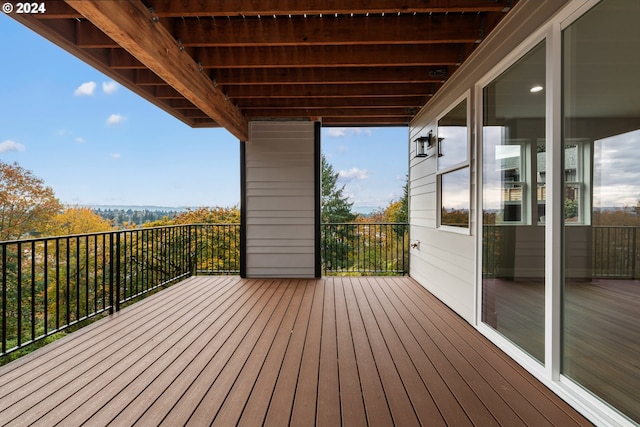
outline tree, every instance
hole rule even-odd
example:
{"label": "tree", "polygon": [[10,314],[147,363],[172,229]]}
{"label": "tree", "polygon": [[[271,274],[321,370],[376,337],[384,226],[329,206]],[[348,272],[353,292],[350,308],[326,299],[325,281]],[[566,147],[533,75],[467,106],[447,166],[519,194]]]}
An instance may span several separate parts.
{"label": "tree", "polygon": [[236,206],[231,207],[215,207],[211,208],[203,207],[196,209],[190,209],[175,216],[174,223],[177,224],[194,224],[198,223],[217,224],[240,224],[240,209]]}
{"label": "tree", "polygon": [[46,227],[46,234],[52,236],[56,236],[100,232],[111,231],[113,227],[111,221],[105,219],[90,208],[72,207],[68,207],[61,212],[53,216],[48,223]]}
{"label": "tree", "polygon": [[[184,225],[189,226],[190,256],[193,268],[200,271],[235,271],[239,269],[240,247],[239,225],[240,221],[240,209],[236,206],[231,207],[202,207],[195,209],[188,209],[172,218],[167,217],[144,224],[144,228],[176,225]],[[187,243],[182,241],[183,237],[180,233],[168,234],[172,237],[162,242],[156,242],[156,247],[167,245],[182,248]],[[214,224],[217,226],[201,226],[204,224]]]}
{"label": "tree", "polygon": [[47,245],[48,267],[47,283],[42,287],[46,287],[50,327],[55,328],[57,324],[64,325],[88,316],[105,306],[108,282],[108,265],[110,257],[109,244],[112,240],[108,236],[88,233],[102,233],[114,230],[111,222],[89,208],[69,207],[51,218],[43,231],[49,236],[72,236],[44,242],[40,245]]}
{"label": "tree", "polygon": [[343,196],[344,186],[338,187],[337,181],[339,177],[339,173],[334,171],[333,167],[329,164],[324,155],[321,156],[321,211],[322,222],[327,223],[334,223],[349,222],[353,221],[356,217],[351,211],[353,203],[348,201],[348,197]]}
{"label": "tree", "polygon": [[43,230],[48,220],[60,211],[62,207],[51,188],[44,185],[43,180],[37,177],[30,171],[23,168],[16,163],[11,164],[0,161],[0,240],[9,240],[18,239],[31,232],[39,232]]}
{"label": "tree", "polygon": [[360,267],[376,271],[401,271],[402,267],[408,266],[408,252],[404,250],[408,237],[408,230],[405,224],[408,222],[408,175],[404,185],[403,197],[398,200],[392,201],[384,208],[373,212],[369,215],[358,217],[357,222],[363,224],[360,229],[359,240],[356,246],[356,252],[360,249],[360,253],[356,255]]}
{"label": "tree", "polygon": [[349,254],[353,249],[354,236],[349,234],[349,228],[336,223],[352,222],[357,216],[351,212],[352,203],[343,195],[344,185],[339,188],[337,182],[339,175],[327,161],[323,154],[321,160],[321,219],[323,223],[332,225],[325,227],[322,237],[322,260],[329,269],[342,270],[349,268],[350,260]]}

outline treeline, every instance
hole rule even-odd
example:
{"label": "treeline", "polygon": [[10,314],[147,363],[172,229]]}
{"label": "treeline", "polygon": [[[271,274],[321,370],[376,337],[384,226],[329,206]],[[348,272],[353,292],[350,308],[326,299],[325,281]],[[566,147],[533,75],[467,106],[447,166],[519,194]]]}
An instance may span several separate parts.
{"label": "treeline", "polygon": [[127,227],[133,224],[142,225],[150,222],[159,221],[164,219],[171,220],[184,211],[181,210],[161,210],[139,209],[99,208],[92,208],[93,211],[102,218],[111,222],[116,228]]}

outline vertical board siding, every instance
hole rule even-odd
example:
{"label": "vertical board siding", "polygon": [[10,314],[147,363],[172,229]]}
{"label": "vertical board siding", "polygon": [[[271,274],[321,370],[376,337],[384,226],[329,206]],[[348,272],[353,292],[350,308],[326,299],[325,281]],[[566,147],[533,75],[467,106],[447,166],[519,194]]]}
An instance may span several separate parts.
{"label": "vertical board siding", "polygon": [[246,231],[247,235],[246,268],[247,277],[315,277],[315,260],[314,171],[314,149],[315,139],[313,122],[293,122],[269,121],[265,122],[251,122],[250,127],[250,139],[246,146],[245,170],[246,182]]}

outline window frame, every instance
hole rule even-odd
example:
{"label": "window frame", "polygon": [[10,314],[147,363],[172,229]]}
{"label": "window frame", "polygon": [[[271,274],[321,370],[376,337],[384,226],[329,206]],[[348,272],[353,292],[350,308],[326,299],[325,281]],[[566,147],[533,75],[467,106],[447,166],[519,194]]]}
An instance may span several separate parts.
{"label": "window frame", "polygon": [[[460,234],[471,235],[472,213],[472,190],[471,157],[472,153],[471,146],[471,91],[468,90],[453,102],[437,116],[435,121],[436,135],[436,167],[436,206],[436,218],[437,216],[436,229],[438,230]],[[465,113],[466,119],[466,159],[460,162],[444,168],[440,169],[441,145],[439,121],[465,101],[466,105]],[[466,226],[455,226],[442,224],[442,212],[443,190],[442,177],[448,174],[464,170],[465,168],[469,169],[467,186],[468,192],[468,207],[467,222]]]}

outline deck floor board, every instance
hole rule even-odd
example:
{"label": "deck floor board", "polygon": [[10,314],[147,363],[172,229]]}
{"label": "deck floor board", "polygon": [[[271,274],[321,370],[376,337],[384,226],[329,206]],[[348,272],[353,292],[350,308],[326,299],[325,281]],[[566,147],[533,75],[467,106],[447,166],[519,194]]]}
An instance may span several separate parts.
{"label": "deck floor board", "polygon": [[340,277],[317,279],[243,279],[232,276],[192,277],[18,360],[0,368],[0,425],[141,425],[244,425],[355,426],[380,425],[478,426],[491,425],[592,425],[480,334],[410,278]]}

